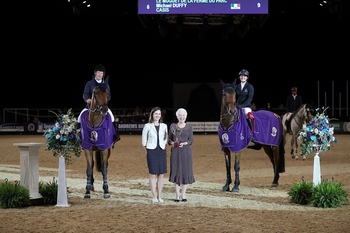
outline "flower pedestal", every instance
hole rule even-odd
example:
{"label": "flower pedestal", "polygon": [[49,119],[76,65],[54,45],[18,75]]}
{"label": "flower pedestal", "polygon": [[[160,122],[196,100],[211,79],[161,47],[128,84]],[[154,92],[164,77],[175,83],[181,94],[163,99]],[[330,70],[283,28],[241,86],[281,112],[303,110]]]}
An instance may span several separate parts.
{"label": "flower pedestal", "polygon": [[319,184],[321,183],[321,177],[320,160],[319,154],[317,151],[316,154],[314,157],[314,161],[313,176],[313,186],[315,187]]}
{"label": "flower pedestal", "polygon": [[67,189],[66,176],[65,162],[65,158],[62,154],[59,159],[59,166],[58,181],[58,185],[57,202],[56,206],[61,207],[69,207],[70,205],[68,203]]}
{"label": "flower pedestal", "polygon": [[314,150],[316,154],[315,153],[314,160],[313,177],[313,186],[315,187],[319,184],[321,183],[321,175],[320,160],[319,153],[323,152],[322,151],[322,145],[316,144],[313,145],[313,150]]}

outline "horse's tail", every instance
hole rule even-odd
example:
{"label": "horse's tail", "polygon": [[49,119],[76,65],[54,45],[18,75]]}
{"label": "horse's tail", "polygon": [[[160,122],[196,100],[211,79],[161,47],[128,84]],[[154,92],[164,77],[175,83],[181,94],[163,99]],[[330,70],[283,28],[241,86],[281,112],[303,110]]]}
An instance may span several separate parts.
{"label": "horse's tail", "polygon": [[285,172],[285,150],[284,146],[285,142],[284,144],[285,139],[284,136],[285,138],[284,134],[281,134],[282,139],[279,146],[279,166],[278,164],[279,171],[277,172],[281,173]]}
{"label": "horse's tail", "polygon": [[96,166],[97,164],[96,168],[98,172],[102,172],[102,154],[100,150],[97,150],[96,153]]}

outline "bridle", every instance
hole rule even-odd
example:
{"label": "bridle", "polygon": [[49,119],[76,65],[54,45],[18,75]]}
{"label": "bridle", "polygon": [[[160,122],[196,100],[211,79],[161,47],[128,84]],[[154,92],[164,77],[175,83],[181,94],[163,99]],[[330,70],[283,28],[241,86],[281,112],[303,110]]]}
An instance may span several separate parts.
{"label": "bridle", "polygon": [[303,121],[309,122],[312,116],[310,108],[305,105],[307,104],[305,104],[301,106],[300,109],[297,110],[296,114],[293,114],[292,116],[292,120],[294,120],[299,127],[300,129],[302,126],[303,125],[299,122],[298,121],[295,116],[295,115],[299,115],[301,113],[299,113],[302,109],[303,122],[301,123],[305,122]]}
{"label": "bridle", "polygon": [[230,86],[227,87],[225,87],[222,92],[222,101],[224,105],[226,111],[220,116],[220,119],[226,118],[228,116],[235,116],[236,112],[236,107],[235,107],[233,111],[231,109],[229,106],[232,105],[236,106],[236,101],[227,101],[227,93],[231,93],[235,95],[234,90],[234,88]]}
{"label": "bridle", "polygon": [[[93,100],[95,103],[95,108],[90,110],[91,112],[96,113],[96,112],[103,115],[104,117],[107,113],[108,109],[108,103],[104,103],[100,104],[96,96],[99,94],[95,91],[95,90],[94,88],[93,95]],[[103,107],[107,106],[106,107],[106,108]]]}
{"label": "bridle", "polygon": [[107,116],[108,108],[108,103],[99,103],[97,96],[100,94],[95,90],[97,87],[94,88],[93,92],[93,96],[91,105],[89,111],[94,114],[93,115],[91,120],[92,120],[91,124],[94,125],[100,117],[104,118]]}

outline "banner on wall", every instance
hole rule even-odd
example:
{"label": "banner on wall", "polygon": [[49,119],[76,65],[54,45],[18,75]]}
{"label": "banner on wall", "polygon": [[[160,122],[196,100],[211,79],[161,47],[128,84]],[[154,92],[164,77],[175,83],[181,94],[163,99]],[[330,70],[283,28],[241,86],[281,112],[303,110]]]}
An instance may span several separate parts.
{"label": "banner on wall", "polygon": [[[0,133],[11,133],[30,134],[43,133],[54,126],[55,123],[51,122],[44,123],[8,123],[0,124]],[[217,133],[218,129],[219,122],[186,122],[191,125],[193,129],[193,132],[198,133]],[[141,134],[145,123],[117,123],[118,132],[121,134],[132,134],[134,133]],[[350,133],[350,122],[336,121],[331,121],[330,125],[334,127],[334,133]]]}

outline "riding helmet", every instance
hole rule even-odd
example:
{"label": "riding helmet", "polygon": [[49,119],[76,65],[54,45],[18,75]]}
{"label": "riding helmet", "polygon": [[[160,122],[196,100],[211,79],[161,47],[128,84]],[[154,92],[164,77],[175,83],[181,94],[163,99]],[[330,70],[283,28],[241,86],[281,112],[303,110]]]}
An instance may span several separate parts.
{"label": "riding helmet", "polygon": [[248,77],[249,77],[249,73],[246,69],[242,69],[239,73],[238,75],[240,75],[238,76],[244,75]]}
{"label": "riding helmet", "polygon": [[290,89],[293,91],[297,91],[297,86],[296,88],[295,86]]}
{"label": "riding helmet", "polygon": [[106,69],[105,68],[102,64],[99,64],[95,66],[94,72],[99,71],[104,71],[102,72],[106,73]]}

